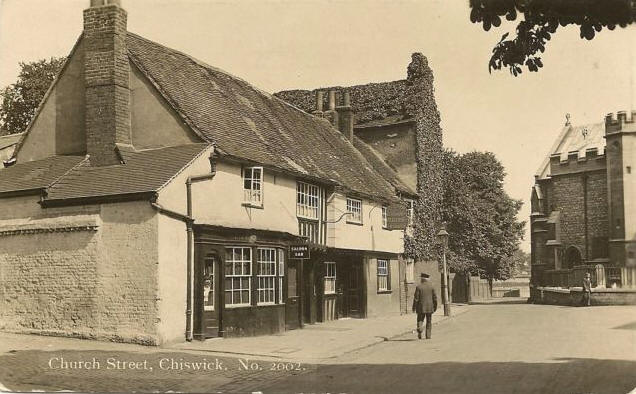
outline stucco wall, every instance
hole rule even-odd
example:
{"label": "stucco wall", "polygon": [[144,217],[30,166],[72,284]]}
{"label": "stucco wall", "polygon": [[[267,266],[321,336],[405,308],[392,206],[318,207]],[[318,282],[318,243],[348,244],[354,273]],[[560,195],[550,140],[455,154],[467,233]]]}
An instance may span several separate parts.
{"label": "stucco wall", "polygon": [[399,262],[397,259],[390,260],[390,277],[391,287],[390,292],[386,292],[378,293],[377,268],[377,258],[368,258],[365,267],[366,271],[365,276],[367,280],[367,317],[383,316],[400,313],[400,285]]}
{"label": "stucco wall", "polygon": [[158,294],[159,322],[158,333],[162,343],[169,342],[181,341],[185,338],[187,279],[187,243],[186,226],[184,222],[161,215],[158,218],[158,283],[159,289]]}
{"label": "stucco wall", "polygon": [[156,321],[157,313],[157,216],[147,202],[133,202],[48,209],[40,209],[35,196],[0,200],[0,324],[3,329],[25,332],[48,333],[58,335],[110,339],[151,344],[158,343]]}
{"label": "stucco wall", "polygon": [[[207,224],[240,228],[250,228],[281,231],[297,234],[298,230],[295,205],[296,201],[296,180],[264,170],[263,201],[263,208],[258,208],[243,206],[243,190],[241,170],[241,165],[219,161],[217,165],[217,173],[213,179],[195,183],[192,187],[193,216],[197,224]],[[206,174],[210,173],[209,154],[204,154],[196,162],[177,177],[165,189],[160,192],[159,203],[163,206],[185,214],[186,202],[185,196],[186,190],[185,183],[188,176]]]}
{"label": "stucco wall", "polygon": [[[327,246],[338,248],[375,251],[382,251],[394,253],[403,253],[403,231],[396,230],[390,231],[382,228],[382,216],[381,204],[363,200],[362,214],[363,218],[362,225],[358,224],[349,223],[346,216],[336,223],[329,223],[327,227]],[[341,194],[335,194],[333,198],[327,207],[327,217],[329,222],[334,222],[340,218],[342,214],[346,212],[346,196]]]}
{"label": "stucco wall", "polygon": [[131,64],[130,71],[130,98],[132,143],[138,149],[145,149],[186,144],[201,141],[183,122],[173,109],[171,109],[165,101],[135,65]]}
{"label": "stucco wall", "polygon": [[56,154],[60,155],[71,154],[83,154],[86,150],[86,141],[84,132],[85,106],[85,96],[83,62],[83,44],[80,40],[57,82],[44,102],[18,154],[18,160],[22,162],[36,160],[52,156]]}

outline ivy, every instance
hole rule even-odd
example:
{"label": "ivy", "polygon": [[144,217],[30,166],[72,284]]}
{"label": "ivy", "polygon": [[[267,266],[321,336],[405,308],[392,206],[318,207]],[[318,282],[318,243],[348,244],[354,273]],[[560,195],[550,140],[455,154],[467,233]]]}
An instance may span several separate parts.
{"label": "ivy", "polygon": [[433,74],[428,64],[427,58],[420,53],[414,53],[407,69],[407,83],[405,109],[409,116],[414,118],[416,122],[416,145],[417,187],[418,199],[415,205],[414,226],[413,237],[405,237],[405,254],[418,260],[432,260],[437,258],[436,245],[436,236],[440,222],[440,214],[442,195],[443,154],[442,133],[440,122],[440,114],[437,107],[434,95]]}

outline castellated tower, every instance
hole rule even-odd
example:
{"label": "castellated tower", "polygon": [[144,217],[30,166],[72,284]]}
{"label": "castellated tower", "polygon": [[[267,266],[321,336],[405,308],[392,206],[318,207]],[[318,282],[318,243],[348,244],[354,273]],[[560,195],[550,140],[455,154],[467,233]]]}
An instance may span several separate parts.
{"label": "castellated tower", "polygon": [[621,110],[616,115],[608,114],[605,119],[605,127],[609,214],[609,227],[610,243],[609,247],[610,261],[617,265],[636,266],[636,111],[631,111],[631,115]]}

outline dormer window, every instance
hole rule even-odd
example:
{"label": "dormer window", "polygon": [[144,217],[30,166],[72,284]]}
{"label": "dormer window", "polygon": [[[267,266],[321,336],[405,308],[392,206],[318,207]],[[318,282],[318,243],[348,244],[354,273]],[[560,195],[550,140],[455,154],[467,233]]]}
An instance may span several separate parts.
{"label": "dormer window", "polygon": [[244,197],[243,204],[253,206],[262,207],[263,203],[263,167],[244,167],[243,172]]}

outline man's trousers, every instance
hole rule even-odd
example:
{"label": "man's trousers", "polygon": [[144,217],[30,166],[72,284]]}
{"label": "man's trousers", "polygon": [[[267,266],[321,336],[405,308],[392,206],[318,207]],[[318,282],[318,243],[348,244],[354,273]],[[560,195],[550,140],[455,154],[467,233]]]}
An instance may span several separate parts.
{"label": "man's trousers", "polygon": [[425,318],[426,320],[426,328],[425,326],[426,333],[425,335],[427,339],[431,339],[432,321],[432,313],[419,313],[418,311],[417,316],[417,328],[418,334],[422,334],[422,326]]}

